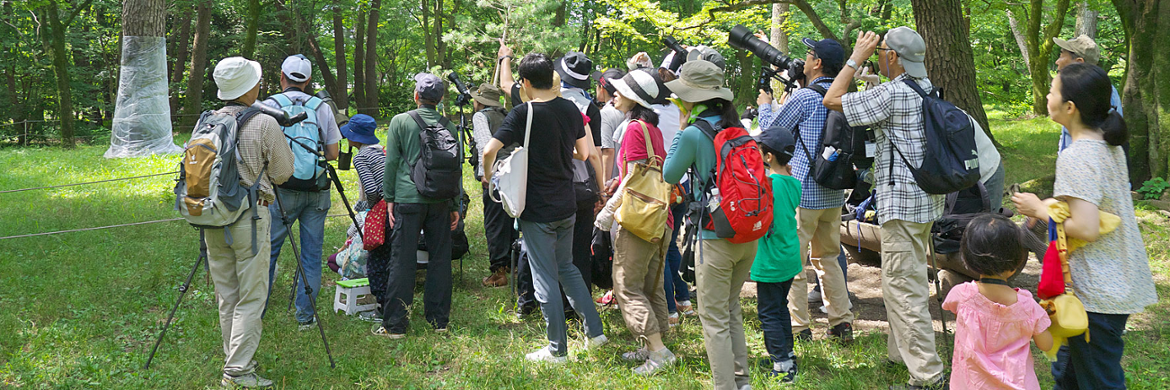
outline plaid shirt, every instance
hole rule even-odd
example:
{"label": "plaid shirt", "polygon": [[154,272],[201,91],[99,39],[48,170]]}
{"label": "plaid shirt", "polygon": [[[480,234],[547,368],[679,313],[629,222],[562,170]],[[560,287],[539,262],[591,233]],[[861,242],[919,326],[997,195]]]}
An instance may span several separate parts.
{"label": "plaid shirt", "polygon": [[[902,160],[893,154],[900,153],[911,165],[921,165],[924,156],[925,142],[925,132],[922,111],[922,98],[902,81],[909,75],[903,74],[891,81],[865,91],[845,94],[842,98],[843,111],[849,124],[853,126],[870,125],[875,131],[877,147],[874,166],[876,197],[879,222],[898,220],[920,223],[932,222],[942,215],[945,195],[930,195],[918,187],[909,169]],[[926,78],[917,80],[918,85],[927,91],[933,85]],[[899,148],[895,153],[893,146]]]}
{"label": "plaid shirt", "polygon": [[[823,104],[823,97],[813,89],[802,88],[795,91],[778,111],[773,113],[770,105],[760,106],[759,122],[762,129],[777,127],[790,131],[796,128],[799,133],[800,139],[797,143],[795,152],[790,164],[792,168],[792,176],[801,181],[803,194],[798,207],[813,210],[839,208],[845,203],[844,191],[826,188],[816,183],[811,174],[809,157],[819,152],[823,134],[824,125],[829,111]],[[829,77],[819,77],[812,84],[820,84],[827,89],[834,80]]]}
{"label": "plaid shirt", "polygon": [[[271,180],[275,180],[277,185],[282,184],[292,175],[294,157],[281,128],[272,117],[258,113],[239,130],[238,155],[237,165],[242,185],[250,187],[256,180],[261,171],[267,166],[264,177],[260,177],[259,195],[262,200],[273,202],[275,198]],[[245,106],[229,105],[217,111],[221,113],[235,114],[244,110]]]}

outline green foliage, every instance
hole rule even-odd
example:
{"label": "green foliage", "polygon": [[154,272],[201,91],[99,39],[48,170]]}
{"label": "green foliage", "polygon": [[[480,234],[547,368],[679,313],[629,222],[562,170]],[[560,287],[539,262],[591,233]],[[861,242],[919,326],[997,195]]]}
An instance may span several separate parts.
{"label": "green foliage", "polygon": [[1136,191],[1144,197],[1142,198],[1148,200],[1155,199],[1159,199],[1166,190],[1170,189],[1170,182],[1168,182],[1164,179],[1156,176],[1155,178],[1148,180],[1143,183],[1142,187]]}

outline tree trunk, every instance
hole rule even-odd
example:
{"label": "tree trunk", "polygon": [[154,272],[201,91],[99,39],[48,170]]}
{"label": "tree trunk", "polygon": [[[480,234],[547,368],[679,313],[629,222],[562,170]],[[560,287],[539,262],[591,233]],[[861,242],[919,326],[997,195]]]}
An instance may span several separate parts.
{"label": "tree trunk", "polygon": [[369,22],[366,29],[367,36],[366,40],[365,61],[365,72],[364,76],[366,101],[365,103],[366,109],[363,113],[376,117],[378,115],[379,97],[377,81],[378,81],[376,66],[377,62],[377,49],[378,23],[381,0],[372,0],[369,15]]}
{"label": "tree trunk", "polygon": [[186,103],[181,122],[183,131],[190,131],[194,126],[202,109],[202,96],[205,70],[207,63],[207,49],[210,32],[211,0],[201,0],[197,6],[197,18],[193,52],[187,86]]}
{"label": "tree trunk", "polygon": [[1129,49],[1127,77],[1122,95],[1125,117],[1130,137],[1130,180],[1137,184],[1152,177],[1167,177],[1170,153],[1170,72],[1163,67],[1170,66],[1170,53],[1159,49],[1170,43],[1165,34],[1157,33],[1170,27],[1170,6],[1159,5],[1157,0],[1113,0],[1129,42]]}
{"label": "tree trunk", "polygon": [[166,0],[127,0],[123,2],[122,17],[122,31],[123,41],[118,92],[111,129],[111,145],[105,154],[107,158],[139,156],[156,153],[176,152],[171,135],[171,120],[167,96],[168,90],[165,47],[166,15]]}
{"label": "tree trunk", "polygon": [[1052,39],[1058,36],[1061,30],[1070,4],[1070,0],[1058,0],[1056,7],[1052,15],[1052,20],[1049,25],[1042,27],[1043,11],[1043,0],[1031,0],[1028,23],[1025,33],[1025,39],[1030,57],[1028,61],[1032,84],[1033,108],[1033,114],[1040,116],[1048,116],[1046,95],[1051,83],[1050,66],[1049,59],[1054,46]]}
{"label": "tree trunk", "polygon": [[[788,42],[788,35],[782,26],[785,22],[790,9],[790,4],[786,3],[773,3],[772,7],[770,37],[771,45],[777,48],[784,53],[790,53]],[[777,91],[783,88],[782,84],[778,81],[772,81],[772,90]]]}
{"label": "tree trunk", "polygon": [[[170,83],[181,83],[187,64],[187,58],[189,54],[191,34],[191,25],[192,13],[190,7],[183,7],[182,16],[176,22],[176,26],[179,30],[177,39],[173,36],[171,40],[175,42],[175,59],[170,75]],[[170,106],[172,115],[177,115],[179,111],[179,95],[178,91],[171,91]]]}
{"label": "tree trunk", "polygon": [[48,16],[48,24],[49,36],[42,36],[47,42],[53,57],[53,66],[56,79],[58,106],[57,118],[60,122],[60,130],[63,148],[70,149],[75,148],[74,133],[74,120],[69,71],[69,61],[67,52],[65,48],[65,25],[61,23],[57,2],[50,0],[45,8],[45,12]]}
{"label": "tree trunk", "polygon": [[364,64],[365,58],[365,40],[366,12],[359,12],[355,22],[355,45],[353,59],[354,57],[354,86],[353,91],[354,99],[354,103],[359,113],[366,113],[362,109],[366,107],[365,88],[365,68]]}
{"label": "tree trunk", "polygon": [[1011,33],[1015,40],[1019,48],[1025,63],[1026,68],[1031,72],[1031,58],[1029,54],[1028,46],[1025,35],[1023,33],[1018,21],[1014,16],[1014,14],[1009,9],[1006,13],[1008,18],[1009,26]]}
{"label": "tree trunk", "polygon": [[1077,13],[1075,25],[1074,36],[1087,35],[1092,39],[1096,40],[1098,19],[1097,20],[1099,13],[1089,7],[1087,0],[1083,0],[1077,3]]}
{"label": "tree trunk", "polygon": [[994,143],[998,144],[991,132],[978,90],[973,53],[969,38],[969,31],[962,15],[962,6],[960,0],[912,0],[912,4],[917,30],[924,40],[927,48],[925,62],[930,80],[936,86],[944,89],[946,99],[965,111],[979,123]]}
{"label": "tree trunk", "polygon": [[[307,42],[309,47],[309,53],[312,57],[316,68],[321,74],[326,90],[330,91],[334,91],[337,83],[331,70],[328,62],[323,53],[317,40],[315,31],[311,32],[306,30],[309,23],[305,22],[299,14],[292,9],[285,6],[284,0],[275,1],[276,9],[280,15],[285,15],[280,17],[287,24],[293,24],[295,36],[294,41],[298,42],[303,41]],[[310,90],[305,92],[312,93]]]}
{"label": "tree trunk", "polygon": [[240,53],[241,56],[249,59],[253,59],[255,50],[259,20],[261,11],[259,0],[248,0],[247,11],[247,20],[243,46]]}
{"label": "tree trunk", "polygon": [[332,96],[338,110],[344,113],[348,108],[348,80],[345,45],[346,39],[346,33],[344,28],[342,8],[339,0],[334,0],[333,11],[334,50],[336,63],[337,79],[335,90],[331,91]]}

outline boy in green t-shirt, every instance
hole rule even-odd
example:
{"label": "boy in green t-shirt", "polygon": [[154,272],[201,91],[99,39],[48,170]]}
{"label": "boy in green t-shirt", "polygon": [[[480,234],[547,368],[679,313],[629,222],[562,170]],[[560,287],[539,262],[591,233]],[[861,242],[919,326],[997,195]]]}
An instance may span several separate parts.
{"label": "boy in green t-shirt", "polygon": [[795,213],[801,199],[801,182],[791,176],[791,168],[788,164],[793,155],[795,144],[793,135],[786,129],[774,127],[765,130],[755,138],[762,152],[765,164],[769,166],[769,176],[772,180],[774,200],[774,217],[770,232],[758,241],[758,249],[751,270],[751,279],[757,283],[758,299],[758,314],[764,335],[765,345],[774,366],[769,376],[780,378],[782,383],[793,383],[798,369],[794,361],[793,335],[787,297],[794,277],[803,269],[799,251],[798,224]]}

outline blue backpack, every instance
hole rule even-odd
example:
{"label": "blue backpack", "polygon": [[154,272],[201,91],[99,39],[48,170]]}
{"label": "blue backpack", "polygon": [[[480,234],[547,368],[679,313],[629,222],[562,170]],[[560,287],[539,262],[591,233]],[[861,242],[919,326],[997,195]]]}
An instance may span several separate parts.
{"label": "blue backpack", "polygon": [[323,136],[317,119],[317,110],[324,102],[316,96],[311,96],[305,101],[294,101],[283,93],[274,95],[268,98],[275,101],[291,118],[303,112],[307,115],[306,119],[291,126],[282,128],[294,156],[294,171],[292,177],[278,187],[287,189],[303,191],[321,191],[330,189],[330,182],[328,177],[325,173],[324,147]]}
{"label": "blue backpack", "polygon": [[[912,80],[902,80],[922,97],[922,108],[925,136],[925,151],[921,165],[917,168],[910,164],[900,150],[890,141],[891,148],[895,150],[910,170],[918,186],[927,194],[948,194],[969,188],[979,182],[980,178],[977,147],[975,141],[975,128],[972,124],[972,119],[964,112],[942,98],[941,91],[937,89],[928,94]],[[893,158],[889,161],[892,181]]]}

